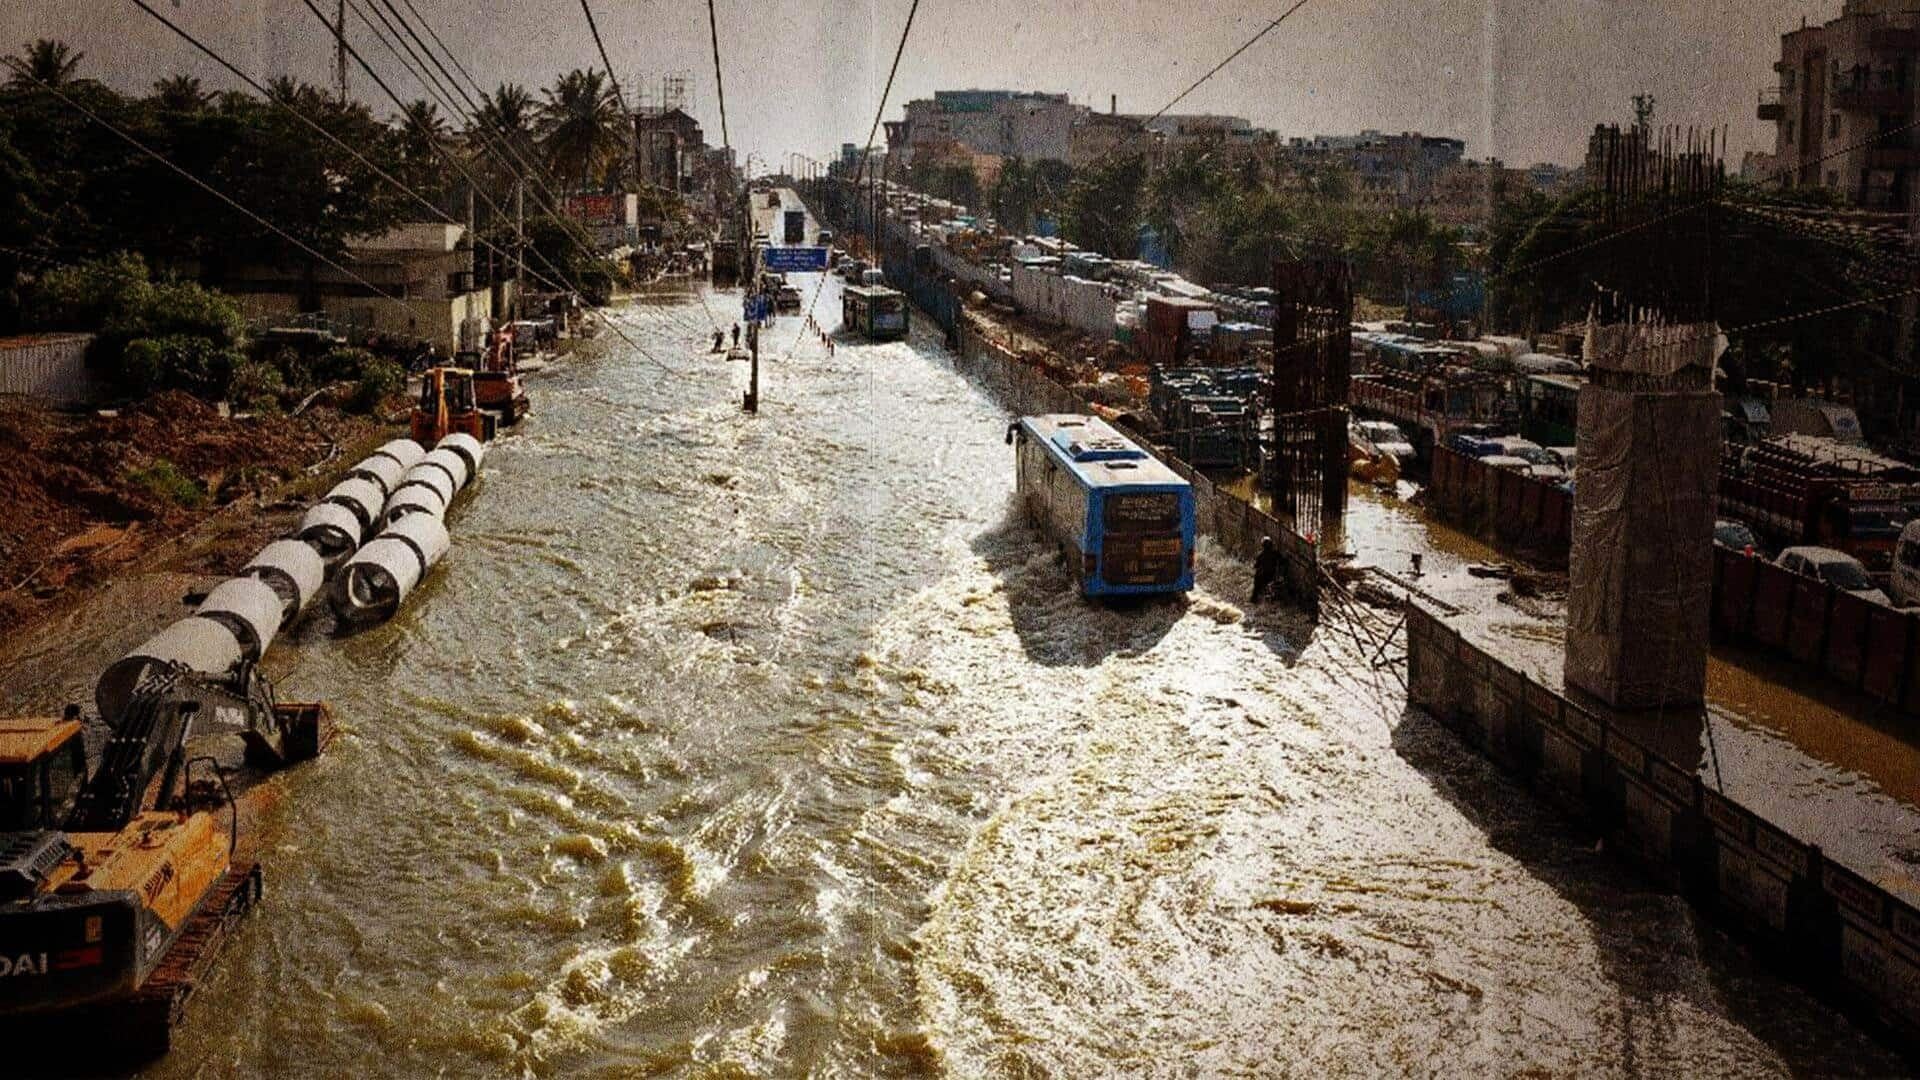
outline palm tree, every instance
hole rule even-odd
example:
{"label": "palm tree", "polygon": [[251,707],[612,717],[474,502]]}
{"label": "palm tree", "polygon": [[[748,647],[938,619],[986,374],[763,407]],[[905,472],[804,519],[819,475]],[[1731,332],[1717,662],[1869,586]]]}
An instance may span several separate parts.
{"label": "palm tree", "polygon": [[443,148],[447,145],[450,129],[435,103],[422,99],[417,99],[405,105],[396,120],[401,129],[402,149],[407,159],[418,162],[428,161],[437,156],[437,148]]}
{"label": "palm tree", "polygon": [[42,38],[28,45],[24,56],[7,58],[14,73],[8,83],[17,86],[34,86],[42,84],[53,87],[67,86],[77,81],[75,75],[84,53],[74,51],[62,41]]}
{"label": "palm tree", "polygon": [[558,175],[574,179],[579,190],[590,188],[628,141],[621,136],[621,116],[614,94],[604,75],[597,70],[577,69],[565,74],[551,87],[543,91],[546,99],[541,108],[540,128],[548,161]]}
{"label": "palm tree", "polygon": [[177,75],[158,80],[152,86],[152,98],[164,109],[177,112],[193,112],[205,107],[213,98],[213,94],[205,90],[197,77]]}

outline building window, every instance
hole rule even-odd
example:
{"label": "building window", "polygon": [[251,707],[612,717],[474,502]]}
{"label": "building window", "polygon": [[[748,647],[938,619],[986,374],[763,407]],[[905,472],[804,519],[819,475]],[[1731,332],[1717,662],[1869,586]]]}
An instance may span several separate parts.
{"label": "building window", "polygon": [[1833,138],[1838,137],[1840,133],[1841,118],[1839,113],[1832,113],[1830,117],[1828,132],[1828,137]]}
{"label": "building window", "polygon": [[1792,144],[1795,138],[1795,122],[1792,118],[1785,119],[1784,135],[1784,139],[1787,144]]}
{"label": "building window", "polygon": [[1831,170],[1826,173],[1826,180],[1825,182],[1827,187],[1837,189],[1839,186],[1839,173]]}
{"label": "building window", "polygon": [[1794,92],[1796,85],[1796,72],[1790,69],[1782,72],[1782,91],[1789,93]]}

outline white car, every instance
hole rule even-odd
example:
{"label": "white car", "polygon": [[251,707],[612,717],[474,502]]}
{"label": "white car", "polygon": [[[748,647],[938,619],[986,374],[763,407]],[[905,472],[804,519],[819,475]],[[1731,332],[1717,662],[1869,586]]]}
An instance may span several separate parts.
{"label": "white car", "polygon": [[1394,423],[1382,421],[1356,420],[1351,423],[1350,439],[1362,450],[1377,455],[1384,454],[1394,458],[1404,466],[1415,457],[1415,449],[1402,431]]}
{"label": "white car", "polygon": [[1863,565],[1857,559],[1838,550],[1816,546],[1797,546],[1783,550],[1777,561],[1780,566],[1792,572],[1824,582],[1840,590],[1883,605],[1893,606],[1886,593],[1876,586]]}

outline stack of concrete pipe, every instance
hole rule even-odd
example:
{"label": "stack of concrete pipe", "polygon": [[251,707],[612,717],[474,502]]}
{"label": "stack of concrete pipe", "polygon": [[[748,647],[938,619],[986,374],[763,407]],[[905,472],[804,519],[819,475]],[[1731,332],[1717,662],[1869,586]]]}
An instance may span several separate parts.
{"label": "stack of concrete pipe", "polygon": [[392,491],[379,516],[383,531],[347,559],[334,580],[329,598],[337,614],[348,623],[376,622],[390,617],[451,546],[444,520],[455,496],[472,481],[485,454],[485,445],[465,434],[451,434],[409,468]]}
{"label": "stack of concrete pipe", "polygon": [[321,555],[326,571],[331,571],[352,555],[380,523],[382,509],[407,474],[427,453],[411,439],[397,439],[384,444],[348,471],[348,475],[307,512],[295,534]]}
{"label": "stack of concrete pipe", "polygon": [[116,725],[144,680],[179,668],[218,680],[261,660],[279,632],[296,621],[319,593],[331,569],[346,564],[333,583],[332,605],[347,620],[357,622],[387,618],[450,547],[443,517],[454,496],[476,475],[486,447],[463,433],[447,437],[430,453],[408,438],[391,441],[360,462],[304,516],[294,539],[274,540],[245,565],[240,576],[224,581],[209,592],[194,614],[163,629],[107,668],[96,685],[95,703],[103,720]]}

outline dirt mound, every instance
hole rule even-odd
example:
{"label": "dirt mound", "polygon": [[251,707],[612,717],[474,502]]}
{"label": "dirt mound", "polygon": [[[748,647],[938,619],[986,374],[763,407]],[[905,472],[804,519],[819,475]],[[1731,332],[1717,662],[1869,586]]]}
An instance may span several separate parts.
{"label": "dirt mound", "polygon": [[9,510],[0,523],[0,637],[9,634],[69,588],[95,581],[237,501],[255,502],[332,452],[336,444],[357,441],[376,430],[375,422],[321,409],[297,419],[280,415],[228,418],[200,399],[170,391],[116,413],[79,415],[56,412],[23,398],[0,399],[0,500]]}

